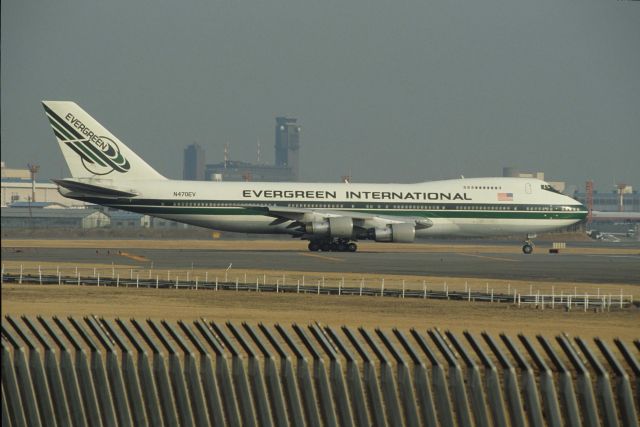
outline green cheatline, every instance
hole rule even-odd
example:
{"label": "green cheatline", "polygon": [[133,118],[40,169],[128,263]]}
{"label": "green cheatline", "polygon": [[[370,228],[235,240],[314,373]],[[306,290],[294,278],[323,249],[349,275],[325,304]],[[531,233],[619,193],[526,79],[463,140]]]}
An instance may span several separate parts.
{"label": "green cheatline", "polygon": [[[350,212],[357,212],[387,216],[404,216],[434,218],[472,218],[495,219],[547,219],[551,220],[584,219],[585,213],[580,212],[550,212],[510,211],[482,211],[428,210],[400,210],[382,209],[378,210],[356,209],[341,209]],[[265,215],[265,208],[239,207],[184,207],[162,206],[137,206],[108,204],[111,207],[143,214],[183,214],[206,215]]]}

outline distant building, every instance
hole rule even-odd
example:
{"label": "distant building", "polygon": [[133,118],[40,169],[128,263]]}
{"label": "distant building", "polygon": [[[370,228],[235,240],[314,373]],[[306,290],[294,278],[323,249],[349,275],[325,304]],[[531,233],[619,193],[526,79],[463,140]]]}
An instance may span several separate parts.
{"label": "distant building", "polygon": [[[614,190],[610,192],[601,192],[593,190],[593,211],[616,212],[620,211],[620,200],[622,196],[622,212],[640,212],[640,195],[637,190],[635,191],[627,192],[620,195],[618,191]],[[574,192],[573,197],[587,206],[587,192]]]}
{"label": "distant building", "polygon": [[[530,178],[538,179],[544,181],[545,181],[545,176],[544,172],[522,172],[515,168],[511,167],[503,167],[503,172],[502,176],[505,177]],[[562,193],[564,193],[566,189],[566,182],[562,181],[547,181],[554,189]]]}
{"label": "distant building", "polygon": [[[223,162],[212,164],[207,164],[204,168],[204,180],[211,181],[245,181],[268,182],[283,181],[287,182],[299,180],[299,157],[301,128],[297,123],[297,118],[277,117],[275,135],[275,165],[258,164],[228,159],[228,146],[225,146],[225,158]],[[187,170],[187,150],[194,146],[189,146],[185,151],[185,174]]]}
{"label": "distant building", "polygon": [[184,151],[183,176],[183,179],[188,180],[205,180],[205,153],[202,147],[195,143],[186,147]]}
{"label": "distant building", "polygon": [[57,185],[52,182],[37,181],[33,183],[28,169],[17,169],[7,168],[3,161],[1,167],[0,189],[2,206],[7,206],[17,202],[30,202],[35,192],[35,202],[58,203],[67,206],[85,206],[87,203],[76,201],[63,197],[58,191]]}
{"label": "distant building", "polygon": [[207,181],[249,181],[264,182],[295,181],[291,168],[271,165],[260,165],[237,161],[228,161],[216,164],[211,164],[206,166],[205,177]]}
{"label": "distant building", "polygon": [[74,209],[8,208],[3,207],[1,210],[1,228],[69,228],[86,229],[104,227],[110,225],[110,221],[109,217],[99,210],[91,209]]}
{"label": "distant building", "polygon": [[301,128],[297,123],[297,119],[284,117],[276,117],[275,142],[275,166],[285,168],[291,168],[292,180],[297,182],[299,178],[299,160],[300,138]]}

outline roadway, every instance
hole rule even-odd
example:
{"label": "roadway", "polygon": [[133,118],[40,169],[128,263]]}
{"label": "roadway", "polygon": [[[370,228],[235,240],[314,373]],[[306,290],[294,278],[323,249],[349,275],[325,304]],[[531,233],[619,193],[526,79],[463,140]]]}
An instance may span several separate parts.
{"label": "roadway", "polygon": [[540,250],[531,255],[523,255],[516,246],[511,253],[503,250],[475,252],[465,252],[455,248],[450,251],[428,252],[387,252],[327,253],[296,250],[276,250],[268,251],[205,249],[128,249],[125,255],[119,254],[118,250],[74,248],[22,248],[2,247],[2,261],[33,261],[59,263],[73,262],[129,265],[143,267],[152,266],[159,269],[182,269],[186,268],[215,269],[225,268],[232,263],[234,269],[247,269],[285,271],[332,272],[374,274],[424,275],[429,276],[483,278],[514,280],[640,284],[640,248],[637,253],[623,254],[608,253],[552,254]]}

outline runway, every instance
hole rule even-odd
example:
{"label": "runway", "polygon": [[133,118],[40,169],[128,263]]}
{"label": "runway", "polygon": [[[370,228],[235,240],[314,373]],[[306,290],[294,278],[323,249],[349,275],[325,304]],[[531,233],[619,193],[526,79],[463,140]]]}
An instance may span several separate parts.
{"label": "runway", "polygon": [[2,247],[2,261],[36,261],[58,263],[69,262],[132,265],[168,269],[196,268],[223,269],[231,264],[234,269],[248,269],[284,271],[335,272],[389,275],[417,275],[447,277],[489,278],[510,280],[551,281],[597,283],[640,284],[640,250],[635,254],[566,254],[550,254],[545,251],[539,251],[531,255],[524,255],[515,247],[513,252],[498,251],[466,252],[458,247],[451,251],[429,252],[385,252],[329,253],[288,250],[263,251],[206,249],[142,249],[118,250],[74,248],[20,248]]}

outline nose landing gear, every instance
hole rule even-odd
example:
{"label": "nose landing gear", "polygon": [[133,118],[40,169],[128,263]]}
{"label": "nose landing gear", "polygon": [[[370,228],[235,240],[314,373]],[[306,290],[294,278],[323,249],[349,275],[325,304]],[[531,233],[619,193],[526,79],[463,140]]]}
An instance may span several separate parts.
{"label": "nose landing gear", "polygon": [[308,249],[311,251],[317,251],[328,252],[332,251],[337,252],[357,252],[357,244],[346,239],[335,239],[333,240],[311,240],[308,245]]}
{"label": "nose landing gear", "polygon": [[534,234],[528,234],[524,243],[522,247],[522,250],[524,254],[531,254],[533,251],[535,246],[533,240],[531,240],[537,236]]}

